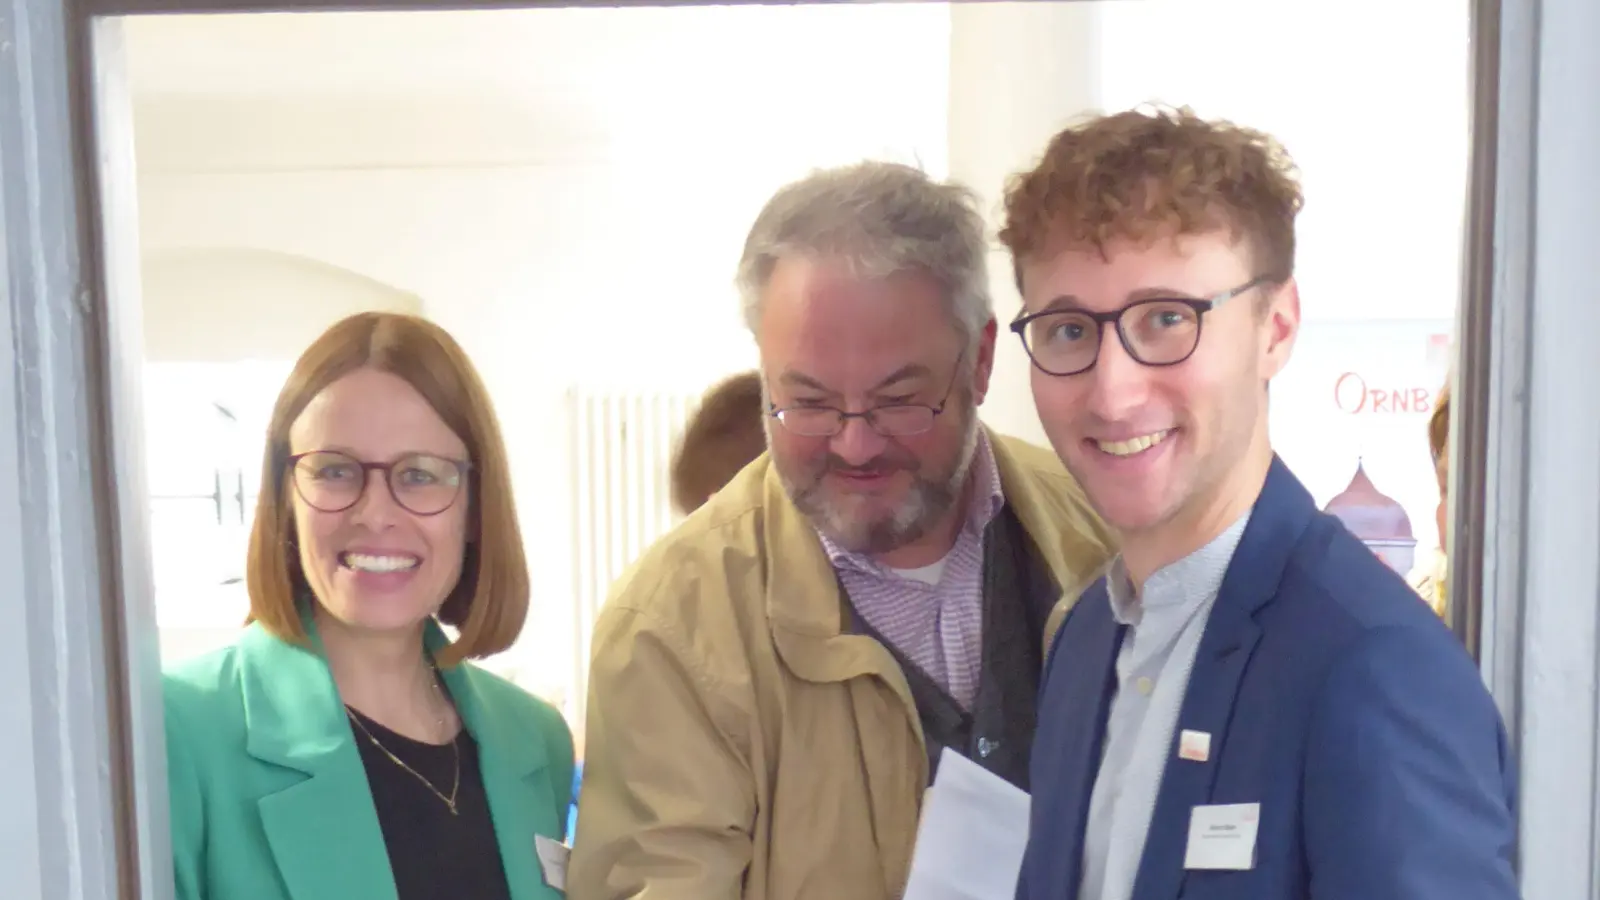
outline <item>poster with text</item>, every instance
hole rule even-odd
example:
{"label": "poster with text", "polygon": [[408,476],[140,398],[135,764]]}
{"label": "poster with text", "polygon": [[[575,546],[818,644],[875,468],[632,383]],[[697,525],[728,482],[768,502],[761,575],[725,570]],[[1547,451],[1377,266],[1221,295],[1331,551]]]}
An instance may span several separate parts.
{"label": "poster with text", "polygon": [[1437,484],[1427,439],[1427,423],[1450,372],[1452,323],[1447,320],[1393,320],[1385,321],[1304,321],[1289,364],[1273,382],[1269,406],[1273,444],[1283,460],[1308,487],[1320,508],[1350,487],[1359,466],[1376,490],[1404,508],[1420,559],[1425,550],[1438,546],[1435,512],[1438,502]]}

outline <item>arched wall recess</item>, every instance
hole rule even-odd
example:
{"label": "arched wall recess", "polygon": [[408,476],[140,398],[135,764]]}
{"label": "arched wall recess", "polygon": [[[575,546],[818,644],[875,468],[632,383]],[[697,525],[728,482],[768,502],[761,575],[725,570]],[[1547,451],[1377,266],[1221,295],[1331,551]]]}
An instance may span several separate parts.
{"label": "arched wall recess", "polygon": [[422,314],[422,298],[350,270],[305,256],[245,247],[212,247],[154,251],[144,255],[142,268],[145,356],[151,362],[221,362],[241,360],[293,360],[328,326],[347,315],[372,310]]}

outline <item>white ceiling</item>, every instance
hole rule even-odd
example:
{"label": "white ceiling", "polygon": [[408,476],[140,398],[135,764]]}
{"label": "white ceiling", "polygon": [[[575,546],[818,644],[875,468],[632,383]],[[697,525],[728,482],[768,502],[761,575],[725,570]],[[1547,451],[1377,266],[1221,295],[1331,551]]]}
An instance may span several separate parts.
{"label": "white ceiling", "polygon": [[[949,15],[942,4],[895,4],[860,5],[552,9],[454,12],[300,13],[138,17],[125,20],[130,78],[134,94],[260,94],[526,92],[530,87],[591,85],[614,80],[618,71],[637,73],[642,66],[675,78],[697,75],[722,78],[740,70],[759,72],[771,47],[817,46],[819,59],[843,53],[872,54],[875,48],[851,41],[852,32],[883,35],[883,23],[907,22],[909,38],[922,36],[930,19]],[[709,35],[730,35],[706,54]],[[684,54],[685,38],[692,35],[699,52]]]}
{"label": "white ceiling", "polygon": [[[598,161],[620,146],[648,147],[657,155],[680,143],[698,153],[703,142],[715,141],[728,153],[754,139],[783,141],[784,130],[818,118],[838,97],[882,95],[867,129],[945,108],[950,17],[943,4],[898,3],[865,5],[559,9],[455,12],[335,13],[146,17],[125,20],[125,46],[140,171],[149,174],[436,166],[486,166]],[[847,130],[856,124],[841,117],[833,124]]]}

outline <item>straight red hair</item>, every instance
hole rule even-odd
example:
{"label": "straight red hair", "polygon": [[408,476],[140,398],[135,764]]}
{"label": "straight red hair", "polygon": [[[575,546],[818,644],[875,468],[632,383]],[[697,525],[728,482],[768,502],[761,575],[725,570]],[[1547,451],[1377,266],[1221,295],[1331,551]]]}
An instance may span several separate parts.
{"label": "straight red hair", "polygon": [[334,324],[302,354],[278,396],[269,425],[259,496],[250,538],[246,579],[250,598],[250,618],[281,639],[292,642],[306,641],[299,604],[312,595],[298,561],[289,473],[289,430],[311,400],[339,379],[358,370],[372,369],[399,376],[419,392],[465,445],[473,467],[465,500],[470,504],[467,548],[460,579],[439,610],[439,620],[459,630],[458,640],[438,654],[437,664],[450,667],[464,659],[493,655],[510,647],[522,630],[529,605],[529,575],[512,494],[508,461],[501,430],[481,378],[463,350],[445,330],[421,317],[373,312],[354,315]]}

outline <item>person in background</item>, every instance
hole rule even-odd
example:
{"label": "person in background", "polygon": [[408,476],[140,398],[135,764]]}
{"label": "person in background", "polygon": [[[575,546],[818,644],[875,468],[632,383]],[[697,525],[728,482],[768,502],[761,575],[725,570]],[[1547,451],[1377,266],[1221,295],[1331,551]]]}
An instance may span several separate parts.
{"label": "person in background", "polygon": [[749,371],[726,378],[707,392],[691,418],[671,462],[672,502],[683,516],[694,512],[767,449],[763,422],[763,398],[759,371]]}
{"label": "person in background", "polygon": [[581,900],[897,899],[906,885],[922,800],[943,748],[1025,788],[1039,674],[1064,585],[1081,584],[1108,556],[1106,537],[1078,487],[1049,452],[993,433],[978,422],[994,358],[996,328],[989,295],[985,227],[969,192],[899,164],[867,163],[820,172],[782,189],[767,203],[749,232],[738,274],[747,322],[759,346],[769,450],[650,550],[615,586],[595,628],[587,718],[586,773],[569,876],[570,895]]}
{"label": "person in background", "polygon": [[[467,357],[447,332],[419,318],[368,312],[339,321],[305,351],[283,387],[271,417],[247,566],[251,622],[232,646],[169,669],[164,684],[174,866],[178,900],[456,900],[556,900],[559,875],[545,872],[535,846],[559,846],[572,763],[572,738],[557,710],[467,661],[507,650],[521,632],[528,606],[529,577],[511,491],[506,450],[486,392]],[[459,629],[452,642],[440,625]]]}
{"label": "person in background", "polygon": [[1448,530],[1449,417],[1449,390],[1447,385],[1440,392],[1428,424],[1428,438],[1437,478],[1440,497],[1436,512],[1439,540],[1439,547],[1415,568],[1408,577],[1410,583],[1440,618],[1448,621],[1448,594],[1446,589],[1448,570]]}
{"label": "person in background", "polygon": [[1032,391],[1049,440],[1119,539],[1120,554],[1060,626],[1040,694],[1029,835],[1016,896],[1028,900],[1514,900],[1515,772],[1500,715],[1467,651],[1388,566],[1326,513],[1273,451],[1268,430],[1268,385],[1288,361],[1300,326],[1294,227],[1303,197],[1288,153],[1265,133],[1158,108],[1090,118],[1055,135],[1036,168],[1015,178],[1007,193],[1003,241],[1013,254],[1025,308],[1013,325],[1033,360]]}

